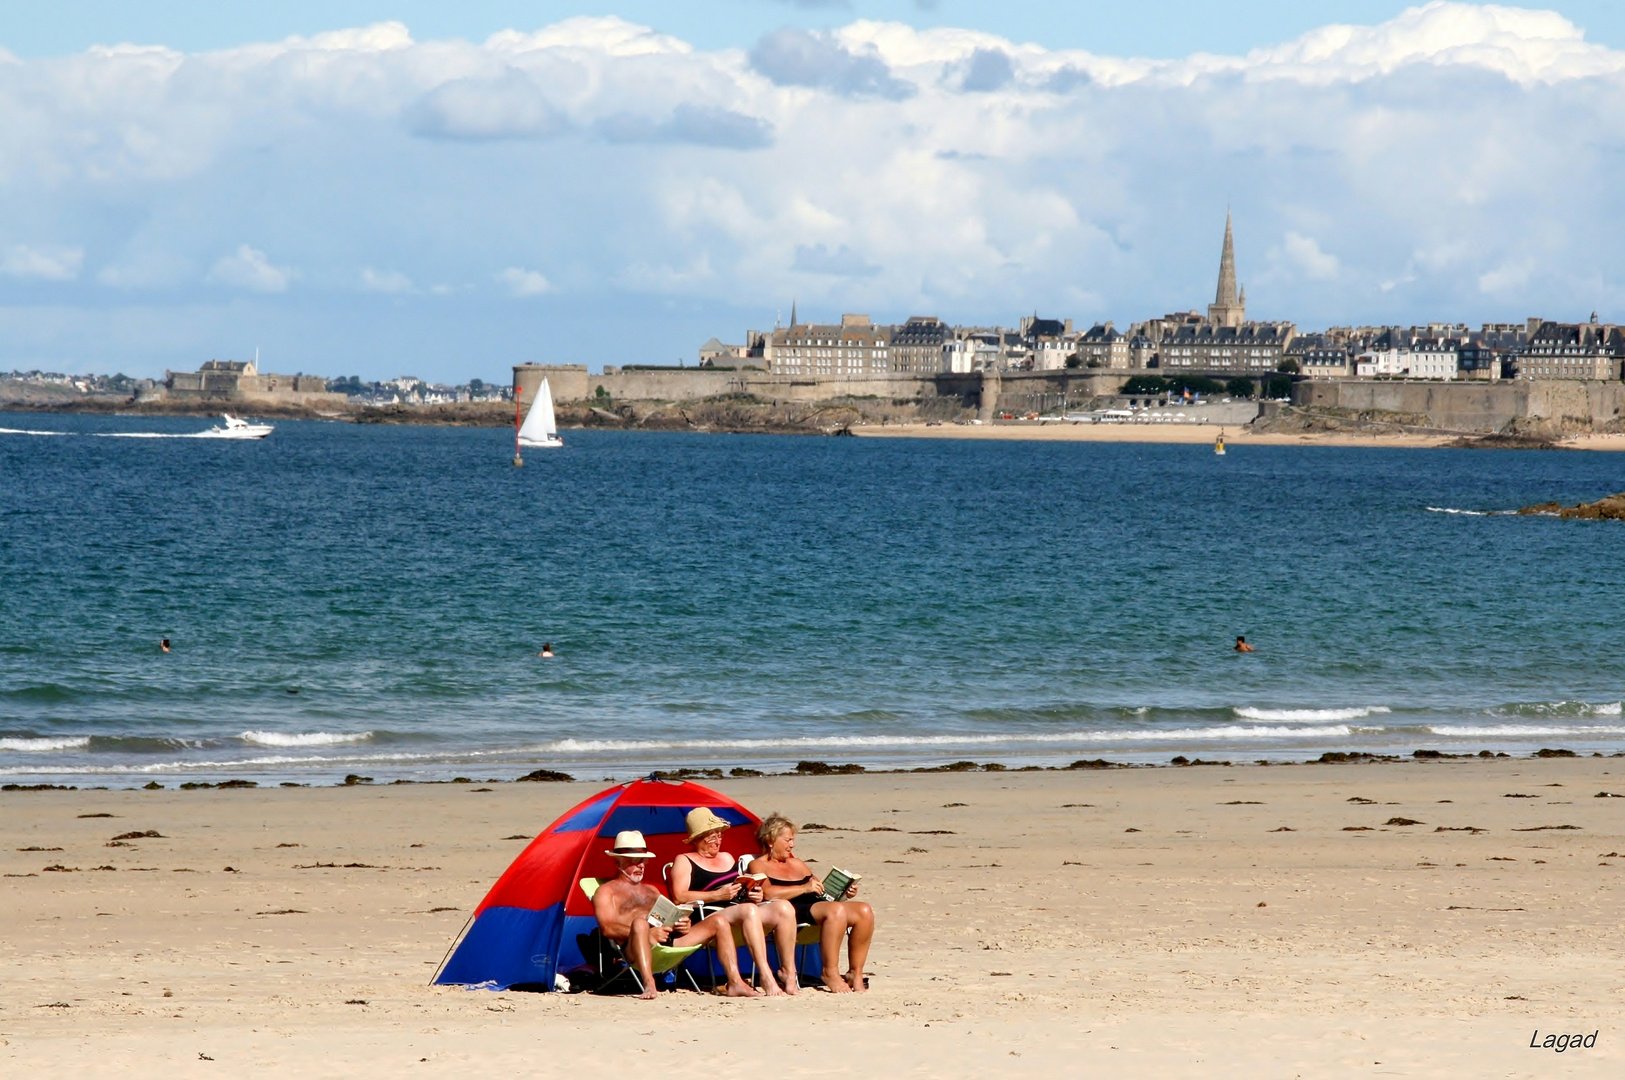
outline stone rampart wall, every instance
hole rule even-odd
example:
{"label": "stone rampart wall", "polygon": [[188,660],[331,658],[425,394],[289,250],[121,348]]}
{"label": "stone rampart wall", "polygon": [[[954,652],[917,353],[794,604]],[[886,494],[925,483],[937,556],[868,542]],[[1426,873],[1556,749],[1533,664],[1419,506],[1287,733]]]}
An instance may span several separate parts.
{"label": "stone rampart wall", "polygon": [[1625,408],[1625,383],[1572,380],[1521,380],[1490,383],[1350,380],[1296,382],[1293,391],[1293,404],[1302,407],[1328,408],[1357,412],[1375,411],[1426,415],[1431,426],[1455,430],[1492,432],[1507,431],[1522,422],[1545,422],[1573,428],[1593,427],[1619,420]]}

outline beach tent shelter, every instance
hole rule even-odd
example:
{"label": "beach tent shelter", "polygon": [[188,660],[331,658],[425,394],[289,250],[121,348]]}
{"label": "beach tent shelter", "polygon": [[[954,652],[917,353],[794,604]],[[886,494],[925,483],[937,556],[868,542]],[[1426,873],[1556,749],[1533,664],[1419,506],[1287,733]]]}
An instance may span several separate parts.
{"label": "beach tent shelter", "polygon": [[647,779],[621,784],[596,794],[565,813],[538,836],[504,872],[481,903],[433,982],[504,989],[515,986],[553,990],[556,975],[587,966],[576,939],[597,927],[590,902],[577,884],[584,877],[610,878],[618,871],[606,852],[618,831],[639,829],[657,858],[652,860],[645,882],[661,888],[660,867],[688,849],[684,817],[693,808],[706,806],[731,825],[724,837],[724,848],[736,854],[757,853],[756,816],[726,796],[698,784]]}

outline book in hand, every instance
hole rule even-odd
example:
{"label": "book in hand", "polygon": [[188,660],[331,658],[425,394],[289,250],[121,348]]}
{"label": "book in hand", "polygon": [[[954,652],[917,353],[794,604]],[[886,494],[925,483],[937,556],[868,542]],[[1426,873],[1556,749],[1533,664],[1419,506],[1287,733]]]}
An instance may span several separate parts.
{"label": "book in hand", "polygon": [[694,908],[692,904],[677,905],[665,896],[658,894],[648,916],[650,926],[658,928],[668,928],[674,926],[677,922],[691,914]]}
{"label": "book in hand", "polygon": [[843,899],[851,886],[861,880],[862,875],[850,872],[837,867],[832,867],[823,880],[822,885],[823,893],[826,899],[836,901]]}

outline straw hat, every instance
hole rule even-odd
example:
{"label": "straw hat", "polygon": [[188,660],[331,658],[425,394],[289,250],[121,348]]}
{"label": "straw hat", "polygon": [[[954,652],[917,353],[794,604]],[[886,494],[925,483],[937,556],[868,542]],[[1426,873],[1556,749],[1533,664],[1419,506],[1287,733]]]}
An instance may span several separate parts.
{"label": "straw hat", "polygon": [[647,849],[643,834],[636,830],[628,830],[617,833],[614,848],[604,853],[616,858],[636,860],[656,858],[656,854]]}
{"label": "straw hat", "polygon": [[685,820],[688,832],[686,841],[690,843],[710,832],[729,829],[732,825],[727,821],[722,819],[706,807],[696,807],[687,814]]}

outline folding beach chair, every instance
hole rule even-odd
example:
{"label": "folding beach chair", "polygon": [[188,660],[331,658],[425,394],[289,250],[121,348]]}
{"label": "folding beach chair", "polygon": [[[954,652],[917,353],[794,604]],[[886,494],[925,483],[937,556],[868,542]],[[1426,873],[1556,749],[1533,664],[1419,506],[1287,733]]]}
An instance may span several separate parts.
{"label": "folding beach chair", "polygon": [[[714,981],[719,977],[720,962],[716,952],[716,942],[712,941],[701,947],[706,950],[706,969],[707,977]],[[722,905],[697,904],[693,916],[694,921],[698,922],[722,909]],[[736,951],[746,945],[742,929],[736,925],[731,928]],[[662,866],[662,878],[669,894],[672,863],[668,862]],[[753,985],[759,984],[759,979],[752,962],[750,979]]]}
{"label": "folding beach chair", "polygon": [[[583,957],[594,964],[595,971],[601,980],[596,992],[602,993],[628,975],[641,993],[644,989],[641,978],[633,964],[629,960],[621,943],[605,937],[599,928],[595,927],[590,934],[579,935],[578,941]],[[691,988],[699,993],[700,988],[692,973],[680,966],[687,958],[700,949],[700,945],[674,947],[651,942],[651,967],[654,975],[659,976],[676,969],[686,978]],[[578,885],[590,902],[601,884],[599,878],[582,878]]]}
{"label": "folding beach chair", "polygon": [[[811,923],[798,923],[798,930],[795,942],[797,976],[806,976],[808,969],[808,956],[818,958],[820,975],[822,971],[822,962],[821,951],[818,947],[821,941],[821,930],[818,925]],[[751,855],[741,855],[738,861],[739,873],[744,874],[755,857]],[[772,947],[777,951],[778,943],[775,937]]]}

